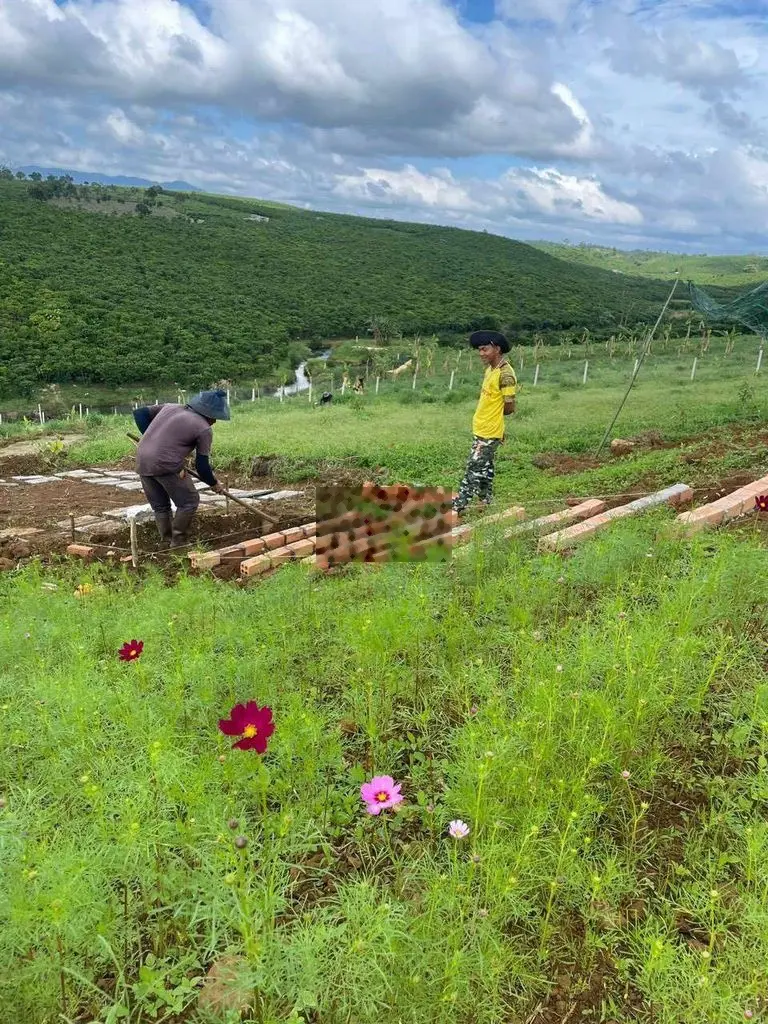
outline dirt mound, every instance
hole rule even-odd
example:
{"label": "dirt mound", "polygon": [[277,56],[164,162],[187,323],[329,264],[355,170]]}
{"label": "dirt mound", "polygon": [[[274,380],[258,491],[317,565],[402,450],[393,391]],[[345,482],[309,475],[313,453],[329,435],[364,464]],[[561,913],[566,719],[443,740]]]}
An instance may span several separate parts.
{"label": "dirt mound", "polygon": [[568,475],[597,468],[604,463],[593,455],[584,454],[576,455],[568,453],[560,453],[554,452],[537,455],[531,460],[533,465],[537,468],[548,471],[553,475]]}

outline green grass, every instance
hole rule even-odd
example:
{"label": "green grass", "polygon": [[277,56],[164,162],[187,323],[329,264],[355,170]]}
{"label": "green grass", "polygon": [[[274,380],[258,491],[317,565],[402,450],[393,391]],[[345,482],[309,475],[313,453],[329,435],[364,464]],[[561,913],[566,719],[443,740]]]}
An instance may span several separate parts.
{"label": "green grass", "polygon": [[692,280],[701,285],[713,285],[749,289],[768,279],[768,259],[763,255],[742,254],[730,256],[714,255],[688,255],[638,250],[628,251],[596,246],[572,246],[559,243],[535,242],[534,246],[554,256],[591,267],[617,271],[624,274],[672,280],[679,269],[682,281]]}
{"label": "green grass", "polygon": [[[687,541],[669,536],[670,511],[616,524],[565,560],[492,535],[451,564],[356,568],[325,579],[294,565],[247,590],[205,578],[135,577],[97,566],[32,564],[0,580],[0,1020],[234,1024],[237,1014],[211,1016],[196,1005],[201,979],[220,955],[235,955],[257,1024],[515,1024],[543,1020],[725,1024],[764,1012],[768,961],[768,829],[765,818],[768,711],[764,639],[768,621],[768,553],[756,523]],[[590,450],[614,411],[621,375],[594,389],[552,383],[553,363],[536,390],[526,386],[499,469],[499,492],[550,512],[559,493],[620,489],[650,475],[671,484],[685,472],[721,473],[732,463],[762,470],[766,454],[745,444],[766,414],[763,398],[739,399],[746,375],[714,366],[691,386],[653,378],[653,362],[620,423],[620,434],[653,427],[672,439],[701,431],[724,449],[696,468],[679,461],[697,445],[639,454],[569,478],[548,476],[529,463],[534,452]],[[350,456],[387,467],[389,478],[455,482],[466,455],[472,399],[404,404],[407,392],[314,411],[298,401],[251,408],[217,431],[216,456],[231,461],[274,451],[294,466]],[[277,728],[265,757],[233,750],[216,726],[235,703],[252,699],[273,708]],[[407,798],[399,813],[368,817],[359,798],[359,784],[375,772],[394,775]],[[109,458],[128,450],[122,424],[93,424],[80,458]],[[116,650],[135,636],[146,644],[138,663],[119,664]],[[455,817],[470,825],[469,838],[454,842],[446,829]],[[742,415],[739,433],[724,425]]]}

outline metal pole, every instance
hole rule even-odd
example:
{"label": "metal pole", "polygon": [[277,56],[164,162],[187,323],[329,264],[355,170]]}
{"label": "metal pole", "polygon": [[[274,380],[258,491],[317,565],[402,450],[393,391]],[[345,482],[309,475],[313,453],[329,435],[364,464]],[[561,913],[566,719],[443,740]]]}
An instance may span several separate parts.
{"label": "metal pole", "polygon": [[641,366],[650,348],[653,338],[670,303],[679,282],[679,270],[676,275],[674,284],[654,326],[648,337],[646,345],[640,358],[636,360],[634,370],[629,384],[620,404],[597,449],[595,454],[599,455],[607,441],[630,393]]}

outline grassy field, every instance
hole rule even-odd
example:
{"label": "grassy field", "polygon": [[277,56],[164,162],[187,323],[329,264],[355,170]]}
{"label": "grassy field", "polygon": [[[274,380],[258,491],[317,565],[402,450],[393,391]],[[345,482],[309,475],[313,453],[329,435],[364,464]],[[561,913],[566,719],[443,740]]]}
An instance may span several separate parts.
{"label": "grassy field", "polygon": [[747,254],[728,256],[691,255],[640,250],[628,251],[597,246],[572,246],[559,243],[537,242],[535,246],[551,255],[596,268],[611,270],[635,276],[658,278],[671,280],[679,269],[682,281],[692,280],[701,286],[712,285],[749,289],[768,279],[768,256]]}
{"label": "grassy field", "polygon": [[[263,1024],[572,1024],[576,1021],[658,1024],[719,1024],[764,1016],[768,1006],[768,829],[766,824],[768,555],[759,522],[690,541],[673,539],[662,511],[617,525],[567,560],[494,536],[451,564],[354,568],[328,579],[296,565],[247,590],[205,578],[124,575],[98,566],[32,564],[0,579],[0,1019],[28,1022],[235,1023],[239,1010],[211,1012],[203,977],[225,955],[237,974],[246,1020]],[[573,361],[543,363],[536,389],[525,366],[517,418],[498,464],[499,499],[522,499],[534,513],[560,507],[562,494],[616,492],[639,484],[707,481],[740,469],[768,473],[763,426],[768,407],[752,373],[752,351],[707,354],[692,384],[689,355],[651,359],[616,430],[623,437],[653,429],[675,445],[554,475],[532,466],[531,457],[549,451],[583,460],[601,437],[627,381],[627,363],[598,365],[586,388]],[[216,431],[215,461],[234,465],[258,453],[279,455],[289,476],[348,458],[394,479],[455,483],[465,460],[477,375],[469,369],[449,398],[444,379],[313,410],[302,400],[250,407]],[[264,756],[234,749],[217,726],[235,704],[252,700],[272,708],[276,728]],[[129,451],[124,421],[92,423],[74,459],[106,462]],[[374,775],[391,775],[402,787],[404,803],[375,817],[366,813],[359,787]],[[117,660],[122,643],[142,639],[143,655],[132,664]],[[464,839],[448,834],[457,819],[470,828]]]}

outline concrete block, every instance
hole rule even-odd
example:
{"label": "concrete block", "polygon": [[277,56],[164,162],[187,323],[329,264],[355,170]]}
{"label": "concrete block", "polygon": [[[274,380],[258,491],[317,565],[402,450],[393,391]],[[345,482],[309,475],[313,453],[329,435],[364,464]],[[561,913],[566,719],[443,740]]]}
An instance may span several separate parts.
{"label": "concrete block", "polygon": [[[100,516],[84,515],[85,516],[76,517],[74,521],[75,529],[82,530],[92,526],[101,521]],[[69,518],[56,523],[57,528],[62,529],[71,529],[71,523]]]}
{"label": "concrete block", "polygon": [[23,527],[10,527],[0,530],[0,540],[11,539],[19,539],[35,535],[42,532],[40,529],[31,527]]}
{"label": "concrete block", "polygon": [[140,504],[121,508],[104,511],[104,516],[111,519],[126,520],[135,516],[138,522],[146,521],[154,518],[150,504]]}
{"label": "concrete block", "polygon": [[124,482],[121,478],[112,476],[113,477],[104,476],[93,480],[93,483],[100,486],[105,486],[116,487]]}
{"label": "concrete block", "polygon": [[143,487],[140,480],[131,481],[127,480],[123,480],[122,482],[117,482],[115,486],[119,489],[123,490],[136,492],[139,491],[143,491]]}
{"label": "concrete block", "polygon": [[264,574],[272,568],[272,562],[270,556],[266,555],[258,555],[256,557],[244,560],[240,566],[240,573],[242,577],[250,577]]}
{"label": "concrete block", "polygon": [[258,500],[264,501],[273,501],[286,499],[300,496],[302,492],[290,490],[283,491],[273,492],[264,495],[264,496]]}
{"label": "concrete block", "polygon": [[69,471],[56,475],[61,477],[77,479],[88,477],[93,475],[92,471],[81,469]]}
{"label": "concrete block", "polygon": [[50,476],[37,475],[35,476],[17,476],[12,477],[13,480],[24,485],[33,486],[44,484],[61,482],[56,477]]}

